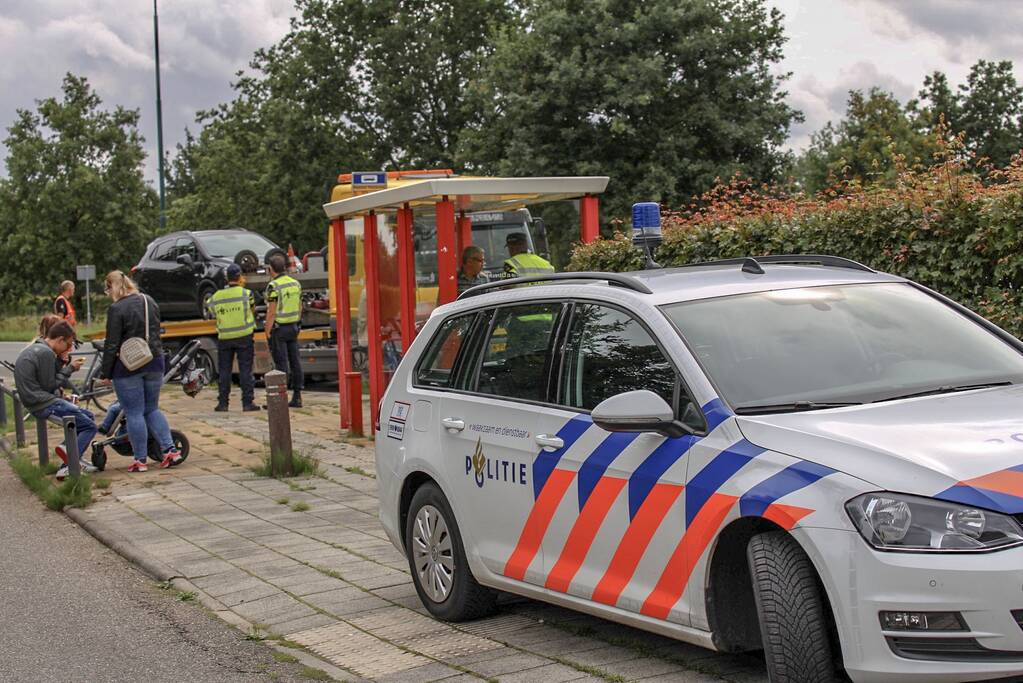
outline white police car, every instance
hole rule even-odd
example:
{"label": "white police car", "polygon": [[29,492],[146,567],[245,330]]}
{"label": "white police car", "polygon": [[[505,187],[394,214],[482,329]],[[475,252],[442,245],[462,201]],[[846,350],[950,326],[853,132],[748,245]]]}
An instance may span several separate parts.
{"label": "white police car", "polygon": [[392,541],[408,555],[417,591],[431,614],[448,621],[478,617],[494,608],[494,588],[544,600],[722,651],[764,649],[771,681],[827,681],[843,669],[855,681],[973,681],[1023,672],[1023,344],[969,310],[923,287],[834,256],[777,256],[623,274],[559,274],[547,285],[509,288],[498,283],[478,287],[435,311],[396,372],[383,400],[376,446],[382,521]]}

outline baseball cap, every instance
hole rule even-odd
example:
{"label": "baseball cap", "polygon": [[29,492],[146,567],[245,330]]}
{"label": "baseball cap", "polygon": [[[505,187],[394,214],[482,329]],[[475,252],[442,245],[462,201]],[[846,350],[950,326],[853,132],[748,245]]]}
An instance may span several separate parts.
{"label": "baseball cap", "polygon": [[226,272],[226,276],[229,281],[234,280],[240,277],[242,273],[241,267],[237,264],[233,263],[227,267]]}

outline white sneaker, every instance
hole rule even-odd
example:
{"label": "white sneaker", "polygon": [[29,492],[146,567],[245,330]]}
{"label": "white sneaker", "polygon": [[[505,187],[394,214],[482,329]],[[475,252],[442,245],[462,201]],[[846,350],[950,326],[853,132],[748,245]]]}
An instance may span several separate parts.
{"label": "white sneaker", "polygon": [[69,467],[66,465],[62,465],[56,472],[55,476],[58,481],[63,481],[68,476],[69,472]]}
{"label": "white sneaker", "polygon": [[80,466],[81,472],[86,473],[94,473],[98,471],[98,468],[91,463],[86,461],[84,458],[80,458]]}

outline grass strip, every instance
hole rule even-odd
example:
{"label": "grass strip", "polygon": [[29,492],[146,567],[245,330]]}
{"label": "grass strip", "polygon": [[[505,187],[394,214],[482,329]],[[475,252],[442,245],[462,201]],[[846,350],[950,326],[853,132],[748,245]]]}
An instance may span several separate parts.
{"label": "grass strip", "polygon": [[84,508],[92,502],[92,483],[90,477],[84,474],[78,477],[68,477],[62,482],[55,483],[50,477],[49,468],[56,468],[56,463],[50,463],[46,470],[41,470],[34,462],[24,455],[16,455],[10,459],[12,467],[23,483],[39,497],[50,510],[61,510],[66,506]]}

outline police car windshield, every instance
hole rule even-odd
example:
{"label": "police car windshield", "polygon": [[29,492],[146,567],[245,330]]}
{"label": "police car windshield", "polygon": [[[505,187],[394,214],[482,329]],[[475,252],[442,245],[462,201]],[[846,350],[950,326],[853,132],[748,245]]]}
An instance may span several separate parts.
{"label": "police car windshield", "polygon": [[234,258],[240,251],[249,250],[255,253],[259,259],[263,259],[268,251],[277,246],[257,233],[224,233],[222,234],[201,234],[196,236],[206,254],[213,258]]}
{"label": "police car windshield", "polygon": [[663,307],[727,402],[735,408],[810,402],[816,404],[873,402],[917,392],[938,393],[945,388],[1023,381],[1023,356],[1000,339],[932,297],[907,284],[884,283],[790,289],[738,295],[668,305]]}

